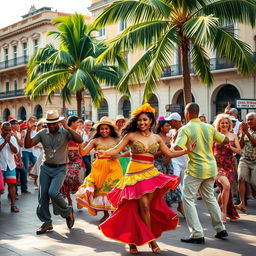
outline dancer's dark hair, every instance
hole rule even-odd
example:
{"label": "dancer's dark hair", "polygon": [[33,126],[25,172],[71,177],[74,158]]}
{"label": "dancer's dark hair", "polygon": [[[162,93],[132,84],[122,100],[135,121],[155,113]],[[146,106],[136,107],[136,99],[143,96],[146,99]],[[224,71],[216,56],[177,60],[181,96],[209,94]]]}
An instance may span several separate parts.
{"label": "dancer's dark hair", "polygon": [[69,116],[67,120],[67,125],[70,127],[71,126],[73,122],[75,122],[80,119],[78,116],[72,115],[73,116]]}
{"label": "dancer's dark hair", "polygon": [[92,136],[92,140],[93,139],[100,137],[101,137],[100,131],[100,127],[103,125],[107,125],[110,129],[110,134],[109,136],[114,138],[118,138],[119,137],[117,132],[115,130],[113,126],[106,124],[102,124],[98,125],[98,126],[95,132],[96,133]]}
{"label": "dancer's dark hair", "polygon": [[152,121],[150,126],[150,130],[151,130],[155,127],[156,123],[156,120],[154,114],[151,112],[142,112],[136,116],[131,118],[127,125],[126,125],[122,131],[122,136],[124,136],[129,133],[131,132],[135,132],[140,130],[137,124],[139,116],[143,114],[147,115],[148,118]]}
{"label": "dancer's dark hair", "polygon": [[161,120],[159,121],[158,121],[156,129],[156,134],[159,134],[161,132],[161,128],[167,123],[169,122],[166,120]]}

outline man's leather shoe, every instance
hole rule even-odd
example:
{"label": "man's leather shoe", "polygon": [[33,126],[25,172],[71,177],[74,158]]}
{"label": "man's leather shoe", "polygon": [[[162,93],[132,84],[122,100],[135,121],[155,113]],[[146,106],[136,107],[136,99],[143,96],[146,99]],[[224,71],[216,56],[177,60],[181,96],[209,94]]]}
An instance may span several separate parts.
{"label": "man's leather shoe", "polygon": [[228,236],[228,234],[226,230],[222,230],[222,231],[216,233],[215,238],[223,239]]}
{"label": "man's leather shoe", "polygon": [[39,230],[36,231],[37,236],[38,235],[46,233],[48,231],[52,230],[53,228],[52,224],[48,224],[50,225],[41,226],[39,229]]}
{"label": "man's leather shoe", "polygon": [[67,217],[66,218],[66,223],[68,228],[71,229],[73,227],[75,220],[73,210],[73,209],[72,207],[70,215]]}
{"label": "man's leather shoe", "polygon": [[199,238],[195,238],[189,237],[187,238],[181,238],[181,242],[189,243],[198,244],[204,244],[205,242],[205,241],[204,237]]}

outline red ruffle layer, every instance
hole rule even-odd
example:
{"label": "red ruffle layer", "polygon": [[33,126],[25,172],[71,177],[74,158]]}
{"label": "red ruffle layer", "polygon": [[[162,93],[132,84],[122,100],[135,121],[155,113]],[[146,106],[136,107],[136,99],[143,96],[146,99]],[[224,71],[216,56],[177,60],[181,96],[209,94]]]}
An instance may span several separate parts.
{"label": "red ruffle layer", "polygon": [[[162,232],[175,229],[177,226],[179,221],[176,213],[169,208],[162,197],[168,190],[176,188],[179,183],[179,178],[172,175],[159,174],[158,176],[145,180],[140,181],[133,185],[126,186],[125,189],[115,188],[107,195],[114,206],[118,206],[118,209],[103,223],[99,227],[106,236],[112,239],[129,244],[142,245],[151,241],[161,236]],[[149,229],[140,216],[137,199],[144,195],[144,194],[154,192],[157,188],[160,192],[156,194],[152,201],[150,206],[151,224],[151,229]]]}

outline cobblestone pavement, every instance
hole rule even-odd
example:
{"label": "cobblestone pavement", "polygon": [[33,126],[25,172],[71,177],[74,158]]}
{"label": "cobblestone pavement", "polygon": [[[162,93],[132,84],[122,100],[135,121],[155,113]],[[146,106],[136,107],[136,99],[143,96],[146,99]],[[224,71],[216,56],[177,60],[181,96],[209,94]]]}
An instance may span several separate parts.
{"label": "cobblestone pavement", "polygon": [[[45,256],[49,255],[60,256],[88,256],[97,255],[101,256],[130,255],[127,250],[129,246],[114,241],[104,237],[97,227],[98,222],[102,215],[95,217],[89,215],[85,209],[79,211],[75,208],[75,213],[76,221],[74,226],[70,231],[66,226],[65,220],[58,216],[53,216],[54,231],[43,235],[37,236],[35,232],[41,224],[35,213],[37,202],[37,192],[30,186],[31,194],[24,194],[20,195],[17,204],[21,211],[20,213],[11,213],[7,193],[1,196],[0,223],[0,256],[7,256],[22,255],[31,256]],[[184,218],[180,217],[180,224],[176,231],[166,232],[157,240],[162,251],[160,255],[181,256],[189,255],[220,256],[236,256],[241,255],[252,256],[256,255],[256,200],[249,200],[247,214],[241,213],[240,218],[237,223],[233,223],[227,222],[226,227],[230,236],[227,241],[219,240],[214,238],[215,232],[211,226],[209,215],[205,206],[202,201],[197,201],[197,205],[200,219],[205,230],[205,235],[206,241],[205,245],[201,245],[185,244],[180,242],[180,238],[189,235],[187,227]],[[146,245],[139,248],[141,256],[154,255]]]}

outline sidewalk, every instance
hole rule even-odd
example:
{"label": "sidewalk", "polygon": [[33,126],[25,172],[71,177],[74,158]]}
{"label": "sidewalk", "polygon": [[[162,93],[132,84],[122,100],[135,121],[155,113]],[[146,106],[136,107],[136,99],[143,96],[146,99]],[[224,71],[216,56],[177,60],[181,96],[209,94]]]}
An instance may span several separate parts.
{"label": "sidewalk", "polygon": [[[75,213],[76,221],[74,226],[70,231],[66,226],[65,219],[54,216],[53,221],[54,231],[40,236],[36,236],[35,232],[41,224],[35,213],[37,204],[37,191],[34,191],[32,186],[29,187],[32,194],[20,195],[17,204],[21,211],[20,213],[11,213],[9,203],[6,192],[1,198],[0,221],[0,256],[7,256],[22,255],[29,256],[45,256],[49,255],[60,256],[89,256],[96,255],[102,256],[129,255],[127,245],[119,243],[104,237],[97,227],[98,222],[102,215],[94,217],[89,215],[85,209],[78,211],[75,206]],[[177,230],[164,233],[158,241],[160,247],[162,251],[160,255],[181,256],[189,255],[192,256],[198,256],[202,255],[206,256],[236,256],[240,255],[249,256],[256,256],[256,200],[248,200],[248,210],[247,214],[240,214],[240,218],[237,223],[231,223],[227,221],[226,227],[230,236],[227,241],[218,240],[214,238],[215,231],[211,227],[209,215],[202,201],[197,201],[198,210],[200,219],[205,230],[205,235],[206,241],[205,245],[184,244],[180,242],[180,238],[189,235],[187,227],[184,218],[180,217],[180,224]],[[154,255],[146,245],[138,248],[141,252],[137,255]]]}

